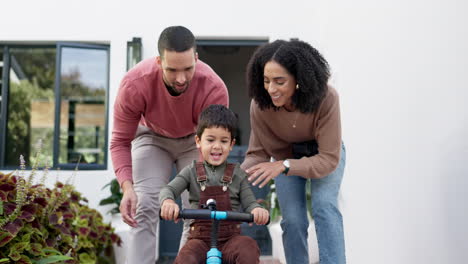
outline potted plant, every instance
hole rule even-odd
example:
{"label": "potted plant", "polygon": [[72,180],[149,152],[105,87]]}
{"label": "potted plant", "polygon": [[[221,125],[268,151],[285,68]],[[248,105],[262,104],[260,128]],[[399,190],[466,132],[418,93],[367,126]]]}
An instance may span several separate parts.
{"label": "potted plant", "polygon": [[115,178],[110,181],[110,182],[103,186],[101,190],[105,190],[108,186],[110,189],[110,196],[107,197],[102,199],[99,204],[101,206],[108,205],[112,205],[112,207],[109,211],[109,213],[113,215],[120,214],[120,212],[119,208],[121,200],[123,196],[123,193],[122,193],[118,182],[116,178]]}
{"label": "potted plant", "polygon": [[130,226],[123,222],[119,208],[123,195],[118,182],[116,178],[113,178],[111,181],[102,187],[102,190],[109,188],[111,194],[107,197],[102,199],[99,204],[101,206],[106,206],[110,205],[111,209],[107,212],[112,216],[111,224],[115,229],[115,233],[119,235],[122,242],[120,246],[114,245],[114,252],[116,263],[117,264],[125,263],[125,253],[126,249],[127,241],[129,241],[129,236]]}

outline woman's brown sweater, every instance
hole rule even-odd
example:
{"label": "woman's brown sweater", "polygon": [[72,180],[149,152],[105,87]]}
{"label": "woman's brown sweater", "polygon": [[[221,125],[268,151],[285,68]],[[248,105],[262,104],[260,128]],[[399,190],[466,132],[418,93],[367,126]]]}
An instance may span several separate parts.
{"label": "woman's brown sweater", "polygon": [[[245,161],[241,164],[242,169],[247,169],[256,164],[269,161],[271,156],[277,160],[290,159],[290,169],[287,175],[296,175],[308,178],[322,178],[333,172],[338,165],[339,161],[342,141],[341,136],[341,128],[339,98],[337,91],[330,86],[325,97],[316,112],[312,113],[302,113],[298,110],[289,112],[282,107],[278,110],[272,109],[261,110],[254,100],[251,101],[250,112],[250,117],[251,129],[249,146],[247,151]],[[311,157],[304,157],[300,159],[292,159],[292,143],[308,141],[316,139],[318,146],[318,154]]]}

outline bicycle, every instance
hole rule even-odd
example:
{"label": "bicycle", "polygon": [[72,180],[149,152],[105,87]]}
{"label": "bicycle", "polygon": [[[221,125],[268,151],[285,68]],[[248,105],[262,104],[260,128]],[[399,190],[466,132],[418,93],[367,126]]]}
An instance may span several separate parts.
{"label": "bicycle", "polygon": [[179,218],[186,219],[193,219],[212,220],[212,224],[210,238],[210,249],[207,253],[207,257],[206,264],[222,264],[222,253],[217,247],[219,222],[224,220],[225,221],[236,221],[245,222],[249,223],[254,221],[253,215],[249,213],[245,213],[230,211],[216,211],[216,201],[213,199],[208,199],[206,203],[207,204],[202,207],[206,209],[184,209],[179,212]]}

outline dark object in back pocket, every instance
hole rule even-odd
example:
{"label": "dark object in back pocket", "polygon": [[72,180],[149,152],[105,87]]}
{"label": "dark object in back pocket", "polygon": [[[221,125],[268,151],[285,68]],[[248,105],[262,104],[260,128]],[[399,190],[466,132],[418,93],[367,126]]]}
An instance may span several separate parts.
{"label": "dark object in back pocket", "polygon": [[293,158],[295,159],[299,159],[303,157],[310,157],[315,155],[318,154],[318,144],[316,140],[310,140],[312,141],[301,142],[292,144],[292,148]]}

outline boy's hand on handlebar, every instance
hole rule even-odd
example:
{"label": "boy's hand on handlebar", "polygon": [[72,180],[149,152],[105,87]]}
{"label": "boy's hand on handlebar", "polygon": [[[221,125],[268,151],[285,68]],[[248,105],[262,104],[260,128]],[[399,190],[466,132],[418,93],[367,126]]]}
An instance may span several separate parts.
{"label": "boy's hand on handlebar", "polygon": [[161,208],[161,217],[165,220],[174,220],[176,224],[177,223],[179,219],[178,220],[179,212],[179,207],[177,203],[173,200],[169,199],[165,199],[167,200],[164,200],[162,205]]}
{"label": "boy's hand on handlebar", "polygon": [[269,213],[266,209],[259,207],[252,209],[251,213],[254,217],[254,222],[258,225],[264,225],[268,223],[269,219]]}

